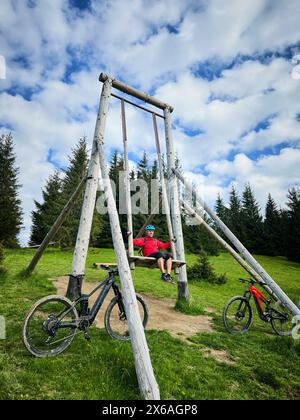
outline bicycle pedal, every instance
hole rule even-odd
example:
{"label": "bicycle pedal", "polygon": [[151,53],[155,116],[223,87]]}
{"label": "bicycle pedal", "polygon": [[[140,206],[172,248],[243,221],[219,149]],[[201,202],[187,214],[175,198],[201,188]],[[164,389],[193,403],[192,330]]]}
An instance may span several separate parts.
{"label": "bicycle pedal", "polygon": [[91,341],[91,337],[86,333],[84,333],[84,336],[85,340],[90,341]]}

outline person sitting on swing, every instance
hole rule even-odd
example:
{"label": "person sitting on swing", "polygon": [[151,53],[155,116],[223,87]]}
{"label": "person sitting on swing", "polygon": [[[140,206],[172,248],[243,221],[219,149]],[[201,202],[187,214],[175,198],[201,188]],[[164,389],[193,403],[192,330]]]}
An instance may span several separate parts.
{"label": "person sitting on swing", "polygon": [[[162,274],[161,279],[166,282],[174,282],[171,276],[172,264],[172,255],[165,253],[160,252],[159,249],[166,249],[171,247],[171,243],[169,242],[164,243],[154,238],[155,228],[152,224],[145,227],[146,237],[135,239],[133,241],[133,245],[137,247],[142,247],[142,256],[156,258],[158,266]],[[164,266],[166,262],[166,267]]]}

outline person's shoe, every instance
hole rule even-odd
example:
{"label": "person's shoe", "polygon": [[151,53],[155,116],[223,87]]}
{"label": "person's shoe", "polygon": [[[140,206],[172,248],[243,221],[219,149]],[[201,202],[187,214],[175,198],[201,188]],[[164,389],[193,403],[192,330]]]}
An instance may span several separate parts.
{"label": "person's shoe", "polygon": [[173,280],[170,274],[162,274],[162,280],[165,282],[169,283],[173,283]]}
{"label": "person's shoe", "polygon": [[174,281],[171,275],[169,274],[167,274],[167,281],[171,283],[174,283]]}
{"label": "person's shoe", "polygon": [[168,282],[168,275],[166,274],[162,274],[161,278],[164,282]]}

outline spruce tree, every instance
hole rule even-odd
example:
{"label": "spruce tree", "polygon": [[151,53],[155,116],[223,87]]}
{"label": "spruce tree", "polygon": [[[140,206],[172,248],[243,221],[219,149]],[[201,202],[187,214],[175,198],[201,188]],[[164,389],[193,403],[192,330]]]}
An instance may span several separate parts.
{"label": "spruce tree", "polygon": [[288,192],[288,200],[287,204],[288,210],[288,215],[287,238],[287,245],[286,254],[288,258],[296,262],[300,262],[300,188],[291,188]]}
{"label": "spruce tree", "polygon": [[[222,221],[226,225],[228,225],[229,215],[229,210],[225,205],[223,200],[220,195],[221,194],[218,194],[215,206],[215,211],[217,215]],[[214,228],[220,236],[224,239],[225,239],[225,236],[222,230],[216,224],[215,223]]]}
{"label": "spruce tree", "polygon": [[159,174],[158,163],[157,159],[156,161],[155,159],[154,162],[151,168],[151,179],[157,179]]}
{"label": "spruce tree", "polygon": [[120,156],[117,150],[116,149],[112,156],[109,169],[109,177],[111,181],[111,183],[115,185],[116,191],[116,195],[115,197],[117,209],[119,209],[119,190],[120,182],[119,173],[124,171],[124,157]]}
{"label": "spruce tree", "polygon": [[34,201],[36,210],[32,211],[32,224],[30,242],[31,245],[36,245],[40,244],[43,240],[60,213],[62,208],[61,199],[62,189],[62,181],[60,173],[57,169],[54,174],[50,176],[46,183],[45,187],[42,191],[43,202],[41,203]]}
{"label": "spruce tree", "polygon": [[263,253],[267,255],[273,256],[280,255],[281,242],[282,240],[281,234],[280,215],[276,204],[270,193],[269,193],[265,212],[264,229],[264,246]]}
{"label": "spruce tree", "polygon": [[242,205],[241,216],[244,233],[243,243],[250,252],[257,253],[263,253],[263,224],[262,217],[260,213],[260,208],[252,190],[250,185],[248,183],[243,191],[242,200]]}
{"label": "spruce tree", "polygon": [[[88,155],[87,146],[85,138],[81,138],[76,146],[72,151],[72,155],[69,158],[69,166],[65,172],[65,174],[62,185],[62,206],[66,203],[77,187],[81,180],[86,174],[88,166]],[[67,247],[71,247],[75,245],[78,231],[84,195],[84,189],[77,201],[70,211],[69,215],[60,232],[61,245]],[[90,245],[95,245],[97,236],[101,228],[101,224],[100,217],[95,208],[90,239]]]}
{"label": "spruce tree", "polygon": [[279,249],[278,254],[282,256],[287,256],[288,245],[289,233],[289,213],[288,209],[282,209],[282,207],[279,211],[279,237],[280,235]]}
{"label": "spruce tree", "polygon": [[223,200],[220,195],[221,194],[218,194],[216,202],[215,209],[216,213],[221,220],[226,224],[226,222],[228,219],[228,209],[225,205]]}
{"label": "spruce tree", "polygon": [[236,235],[239,240],[242,241],[244,240],[244,236],[242,218],[241,212],[242,210],[241,205],[241,201],[236,190],[234,186],[233,185],[230,194],[229,203],[228,222],[228,226],[232,232]]}
{"label": "spruce tree", "polygon": [[149,169],[149,162],[148,157],[146,152],[144,150],[143,157],[139,162],[138,165],[137,174],[137,178],[139,179],[143,179],[148,183],[151,177]]}
{"label": "spruce tree", "polygon": [[110,164],[109,173],[110,180],[114,181],[114,182],[117,186],[119,182],[119,172],[120,166],[119,162],[120,160],[119,155],[117,150],[115,150],[112,156]]}
{"label": "spruce tree", "polygon": [[15,166],[16,158],[14,151],[14,147],[12,135],[0,135],[0,240],[5,247],[15,247],[19,246],[18,238],[22,225],[22,219],[21,200],[19,199],[18,192],[21,186],[18,182],[19,169]]}
{"label": "spruce tree", "polygon": [[130,172],[130,181],[136,180],[135,179],[135,172],[133,168]]}
{"label": "spruce tree", "polygon": [[[186,223],[186,219],[184,218],[183,228],[183,232],[185,247],[186,251],[194,253],[198,253],[204,251],[209,255],[218,255],[221,248],[219,244],[206,230],[203,225],[190,225]],[[204,219],[207,224],[212,225],[211,221],[210,221],[206,215],[204,215]]]}

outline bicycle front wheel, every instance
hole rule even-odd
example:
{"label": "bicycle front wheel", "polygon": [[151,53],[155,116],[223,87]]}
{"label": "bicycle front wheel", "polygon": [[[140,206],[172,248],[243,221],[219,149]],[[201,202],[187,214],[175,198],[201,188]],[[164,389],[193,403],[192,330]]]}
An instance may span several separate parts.
{"label": "bicycle front wheel", "polygon": [[[107,333],[113,338],[123,341],[129,341],[130,339],[127,322],[127,319],[124,307],[123,300],[116,296],[110,303],[106,311],[104,320]],[[138,306],[139,311],[143,326],[145,328],[147,324],[148,320],[148,309],[146,304],[142,297],[138,295],[136,295]]]}
{"label": "bicycle front wheel", "polygon": [[78,324],[78,313],[70,300],[62,296],[51,295],[40,300],[33,306],[27,315],[24,322],[22,334],[23,343],[28,351],[33,355],[37,357],[49,357],[58,355],[70,345],[76,333],[76,329]]}
{"label": "bicycle front wheel", "polygon": [[246,333],[251,326],[253,319],[253,312],[248,300],[240,296],[238,296],[231,299],[226,305],[223,312],[223,320],[225,328],[229,333]]}

